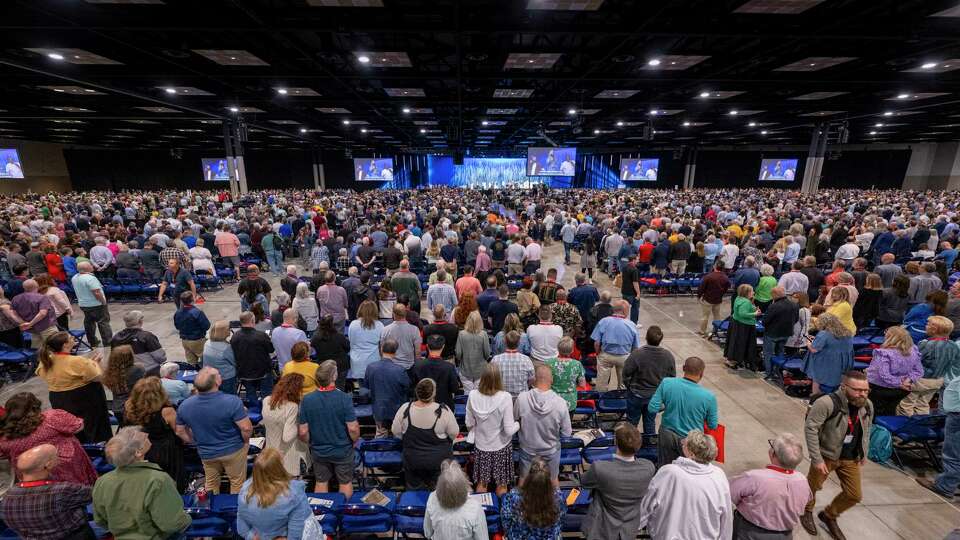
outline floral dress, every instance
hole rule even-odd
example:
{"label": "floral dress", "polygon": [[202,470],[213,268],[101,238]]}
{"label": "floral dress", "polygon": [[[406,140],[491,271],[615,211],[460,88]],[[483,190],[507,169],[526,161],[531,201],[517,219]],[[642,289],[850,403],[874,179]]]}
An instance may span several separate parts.
{"label": "floral dress", "polygon": [[553,377],[553,384],[551,389],[566,401],[570,411],[573,411],[577,405],[577,383],[580,379],[585,377],[584,369],[580,361],[572,358],[561,359],[557,358],[546,359],[545,363],[551,370]]}
{"label": "floral dress", "polygon": [[514,489],[503,497],[501,507],[501,518],[506,538],[513,540],[552,540],[559,539],[561,534],[561,523],[567,509],[562,494],[558,489],[555,493],[555,502],[559,509],[557,520],[550,527],[534,527],[528,524],[520,513],[521,496],[518,490]]}

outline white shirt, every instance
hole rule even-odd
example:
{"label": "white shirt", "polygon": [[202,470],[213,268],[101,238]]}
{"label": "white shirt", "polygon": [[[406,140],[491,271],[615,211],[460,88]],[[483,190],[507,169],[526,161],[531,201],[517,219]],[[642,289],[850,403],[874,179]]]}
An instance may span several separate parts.
{"label": "white shirt", "polygon": [[535,242],[526,246],[524,252],[524,256],[527,261],[541,261],[541,246]]}
{"label": "white shirt", "polygon": [[838,248],[835,258],[845,260],[852,260],[859,255],[860,249],[858,245],[854,243],[847,243]]}
{"label": "white shirt", "polygon": [[469,497],[464,505],[456,509],[446,509],[440,505],[435,492],[431,492],[427,501],[423,524],[425,538],[433,540],[446,540],[450,539],[463,540],[488,540],[488,533],[486,520],[483,508],[477,500]]}
{"label": "white shirt", "polygon": [[706,539],[731,540],[733,531],[733,509],[728,481],[724,472],[713,464],[703,465],[685,457],[679,457],[672,463],[663,466],[654,477],[641,504],[641,528],[646,527],[651,537],[657,539]]}
{"label": "white shirt", "polygon": [[527,330],[527,335],[529,339],[531,347],[531,357],[537,360],[544,361],[558,356],[557,346],[560,340],[563,336],[563,329],[558,325],[550,323],[544,324],[530,325]]}
{"label": "white shirt", "polygon": [[721,251],[721,257],[727,269],[733,269],[734,265],[739,254],[739,247],[734,244],[729,243],[722,246]]}

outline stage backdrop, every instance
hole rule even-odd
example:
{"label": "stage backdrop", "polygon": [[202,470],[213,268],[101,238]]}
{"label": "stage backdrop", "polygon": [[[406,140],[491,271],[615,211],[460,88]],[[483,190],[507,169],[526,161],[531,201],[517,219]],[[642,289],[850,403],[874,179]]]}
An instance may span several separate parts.
{"label": "stage backdrop", "polygon": [[574,177],[539,176],[531,177],[526,176],[526,160],[522,158],[465,158],[463,165],[455,165],[452,156],[430,155],[428,159],[428,183],[432,186],[470,187],[481,188],[495,188],[509,186],[529,186],[543,184],[558,188],[567,188],[573,186]]}

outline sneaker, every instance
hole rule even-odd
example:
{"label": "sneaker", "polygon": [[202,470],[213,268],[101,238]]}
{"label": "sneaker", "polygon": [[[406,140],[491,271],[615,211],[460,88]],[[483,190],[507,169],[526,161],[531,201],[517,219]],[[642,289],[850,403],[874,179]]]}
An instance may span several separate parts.
{"label": "sneaker", "polygon": [[845,536],[839,526],[836,519],[831,518],[826,515],[824,511],[819,511],[817,518],[823,523],[831,537],[835,540],[846,540]]}
{"label": "sneaker", "polygon": [[642,324],[638,322],[637,324],[636,322],[636,328],[641,329],[639,328],[643,328],[643,324]]}
{"label": "sneaker", "polygon": [[953,498],[952,495],[947,494],[939,490],[936,486],[934,480],[924,477],[919,477],[915,479],[918,484],[940,496],[945,498],[949,500]]}
{"label": "sneaker", "polygon": [[802,526],[807,533],[812,536],[818,536],[818,530],[814,521],[812,512],[807,511],[800,516],[800,522]]}

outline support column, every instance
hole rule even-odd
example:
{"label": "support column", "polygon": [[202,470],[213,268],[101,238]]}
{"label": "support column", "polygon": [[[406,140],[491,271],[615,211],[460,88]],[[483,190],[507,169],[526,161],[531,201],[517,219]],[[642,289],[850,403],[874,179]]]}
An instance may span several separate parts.
{"label": "support column", "polygon": [[234,155],[232,141],[232,127],[230,122],[224,122],[223,125],[225,151],[229,178],[229,186],[232,200],[236,200],[239,192],[239,186],[236,172]]}
{"label": "support column", "polygon": [[815,193],[819,184],[819,180],[822,170],[826,147],[827,133],[827,125],[821,123],[815,126],[812,132],[810,145],[804,171],[801,187],[802,194],[811,194]]}
{"label": "support column", "polygon": [[235,165],[238,182],[240,196],[248,194],[248,188],[244,162],[243,147],[241,136],[242,127],[238,121],[232,123],[233,142],[235,161]]}
{"label": "support column", "polygon": [[952,142],[928,143],[911,145],[911,157],[908,165],[903,184],[903,189],[929,190],[955,190],[960,189],[960,143]]}
{"label": "support column", "polygon": [[324,191],[328,188],[326,188],[324,166],[321,162],[317,166],[319,181],[320,190]]}
{"label": "support column", "polygon": [[699,150],[694,146],[688,149],[686,157],[683,189],[688,190],[693,189],[695,176],[697,155]]}

